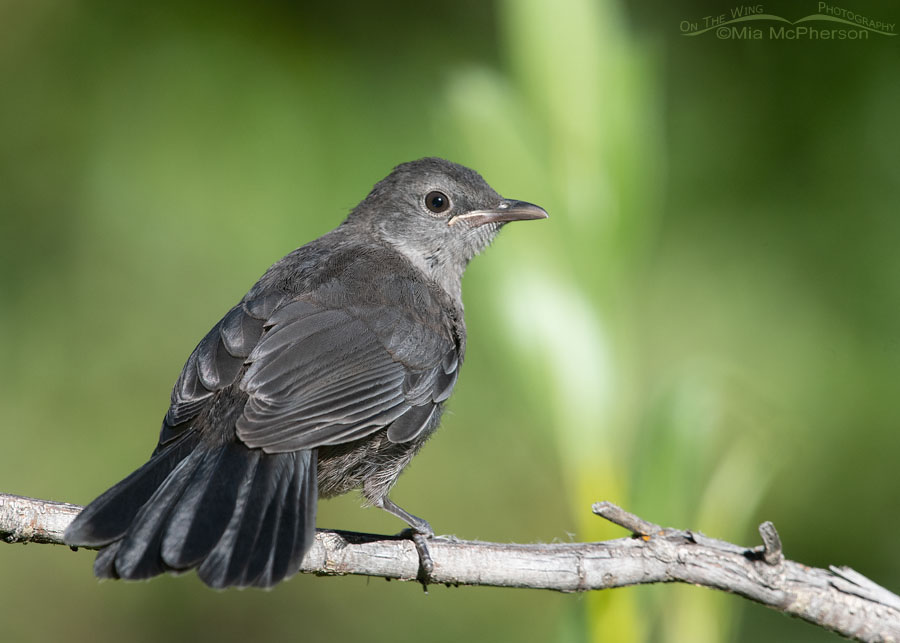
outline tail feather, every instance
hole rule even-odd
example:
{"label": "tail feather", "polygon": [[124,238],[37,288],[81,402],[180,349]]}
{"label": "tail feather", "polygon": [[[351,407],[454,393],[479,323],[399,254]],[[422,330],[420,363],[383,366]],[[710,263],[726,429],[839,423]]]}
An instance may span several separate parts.
{"label": "tail feather", "polygon": [[283,578],[289,571],[294,547],[298,537],[300,505],[302,486],[298,484],[298,475],[292,475],[286,489],[286,497],[281,506],[280,518],[275,538],[275,545],[272,549],[271,561],[267,567],[267,579],[270,584],[276,578]]}
{"label": "tail feather", "polygon": [[[316,461],[313,453],[309,451],[263,455],[252,481],[246,488],[245,497],[239,499],[232,520],[219,542],[197,571],[204,582],[213,587],[244,586],[269,587],[297,571],[303,556],[311,545],[314,537],[316,498]],[[279,516],[292,516],[293,524],[290,529],[280,529]],[[299,486],[304,492],[298,495],[287,492],[293,486]],[[300,506],[295,505],[295,496],[306,503]],[[273,555],[279,560],[278,565],[273,564]]]}
{"label": "tail feather", "polygon": [[177,442],[154,454],[146,464],[100,496],[81,512],[65,531],[64,540],[68,545],[94,547],[106,545],[122,538],[128,530],[139,511],[178,465],[194,450],[197,444],[197,436],[190,432]]}
{"label": "tail feather", "polygon": [[300,461],[295,465],[291,486],[291,490],[286,505],[291,511],[287,518],[283,518],[292,528],[292,540],[287,538],[278,540],[286,546],[277,550],[278,559],[273,570],[273,580],[283,578],[295,573],[299,570],[304,557],[314,542],[315,536],[316,511],[318,498],[317,479],[317,456],[314,451],[294,452],[295,460]]}
{"label": "tail feather", "polygon": [[223,588],[237,585],[235,577],[229,570],[231,560],[235,553],[237,537],[242,528],[249,529],[254,519],[252,515],[254,509],[249,509],[257,499],[250,497],[254,486],[253,482],[257,477],[259,466],[259,451],[253,451],[254,459],[248,471],[245,482],[240,486],[231,518],[222,536],[212,550],[197,568],[198,575],[202,581],[210,587]]}
{"label": "tail feather", "polygon": [[202,581],[213,587],[248,586],[269,587],[296,572],[314,538],[317,495],[315,453],[310,450],[269,455],[234,442],[215,448],[193,442],[188,449],[180,442],[155,454],[146,465],[101,496],[82,512],[66,533],[66,542],[73,545],[105,545],[95,560],[94,573],[101,578],[145,579],[165,572],[181,572],[195,567]]}
{"label": "tail feather", "polygon": [[[244,570],[241,585],[245,586],[254,585],[268,586],[272,584],[267,577],[272,558],[272,554],[276,545],[275,540],[285,495],[290,481],[279,469],[283,467],[276,465],[273,469],[273,481],[276,486],[273,494],[278,500],[269,503],[265,510],[265,515],[259,529]],[[276,463],[280,465],[284,463]]]}
{"label": "tail feather", "polygon": [[[303,557],[311,545],[315,535],[315,504],[317,500],[316,485],[315,457],[312,452],[294,452],[294,462],[284,480],[284,500],[278,505],[275,525],[271,532],[270,554],[262,571],[250,584],[258,586],[272,586],[299,569]],[[312,492],[313,504],[311,509],[309,504],[300,504],[305,495],[304,490]],[[307,454],[305,463],[300,458],[300,454]],[[306,484],[306,480],[311,480],[313,484]]]}
{"label": "tail feather", "polygon": [[247,569],[255,556],[262,555],[256,548],[262,545],[259,541],[259,533],[272,527],[266,525],[266,518],[271,514],[272,504],[268,500],[276,495],[276,484],[277,480],[275,468],[277,462],[270,458],[263,458],[252,483],[242,519],[236,526],[233,546],[228,557],[226,586],[248,586]]}
{"label": "tail feather", "polygon": [[183,495],[187,486],[194,481],[194,474],[203,461],[204,454],[196,450],[192,455],[182,461],[141,509],[122,541],[115,559],[115,569],[119,577],[134,580],[150,578],[169,570],[160,554],[164,530],[169,521],[174,506]]}
{"label": "tail feather", "polygon": [[240,485],[252,478],[258,457],[258,452],[250,452],[239,443],[230,443],[217,452],[209,455],[194,475],[194,479],[172,512],[162,543],[162,558],[168,566],[177,569],[187,569],[195,566],[207,556],[222,536],[234,512]]}
{"label": "tail feather", "polygon": [[95,559],[93,570],[96,577],[103,579],[120,579],[115,567],[115,558],[123,541],[119,540],[106,546],[99,551]]}

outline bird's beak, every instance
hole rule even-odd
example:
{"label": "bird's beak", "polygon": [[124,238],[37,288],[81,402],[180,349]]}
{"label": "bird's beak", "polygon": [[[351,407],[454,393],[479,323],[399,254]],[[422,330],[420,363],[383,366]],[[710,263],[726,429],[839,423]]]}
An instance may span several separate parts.
{"label": "bird's beak", "polygon": [[532,220],[548,218],[548,214],[543,208],[527,202],[508,199],[504,199],[495,208],[468,212],[454,216],[448,222],[449,227],[458,222],[463,222],[471,227],[475,227],[490,223],[498,223],[522,220]]}

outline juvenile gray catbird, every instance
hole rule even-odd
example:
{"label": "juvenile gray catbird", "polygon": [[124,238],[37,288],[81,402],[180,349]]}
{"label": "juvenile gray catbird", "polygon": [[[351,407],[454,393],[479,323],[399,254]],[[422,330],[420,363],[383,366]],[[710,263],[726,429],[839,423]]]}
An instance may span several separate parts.
{"label": "juvenile gray catbird", "polygon": [[468,261],[487,247],[505,222],[548,217],[541,207],[500,197],[475,171],[441,159],[429,158],[400,165],[370,192],[338,228],[278,260],[197,345],[176,382],[155,451],[147,463],[92,502],[64,532],[67,545],[100,547],[93,570],[101,578],[143,579],[164,573],[196,569],[202,581],[213,587],[246,586],[269,587],[296,573],[314,537],[317,500],[359,488],[366,501],[403,519],[419,537],[433,535],[430,524],[395,505],[387,496],[396,479],[438,424],[443,405],[452,392],[465,352],[466,339],[460,281]]}

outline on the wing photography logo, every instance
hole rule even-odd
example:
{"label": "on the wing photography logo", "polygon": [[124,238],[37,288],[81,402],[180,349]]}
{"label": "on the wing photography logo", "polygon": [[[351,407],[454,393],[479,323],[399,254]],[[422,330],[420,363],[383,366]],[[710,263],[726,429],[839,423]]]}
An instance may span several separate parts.
{"label": "on the wing photography logo", "polygon": [[867,15],[825,2],[819,1],[816,12],[793,20],[767,12],[762,4],[735,6],[726,13],[705,16],[694,20],[682,20],[678,26],[683,36],[699,36],[703,34],[714,34],[720,40],[866,40],[873,38],[896,36],[896,24],[881,18]]}

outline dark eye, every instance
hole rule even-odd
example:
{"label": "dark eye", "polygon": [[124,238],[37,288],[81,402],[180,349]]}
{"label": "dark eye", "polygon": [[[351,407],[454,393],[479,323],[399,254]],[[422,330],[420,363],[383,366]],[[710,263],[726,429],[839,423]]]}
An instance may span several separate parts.
{"label": "dark eye", "polygon": [[445,194],[439,191],[433,191],[426,194],[425,201],[426,207],[431,211],[435,213],[441,213],[447,210],[450,206],[450,200]]}

